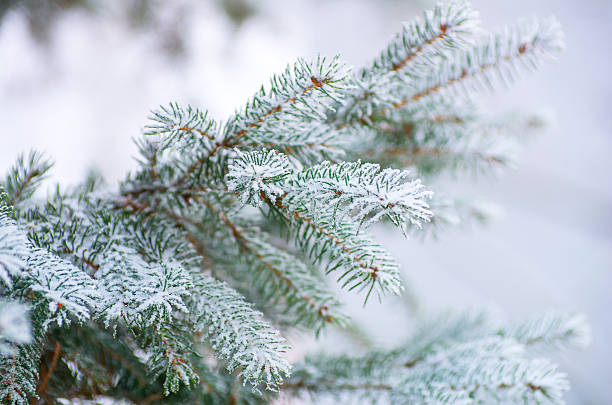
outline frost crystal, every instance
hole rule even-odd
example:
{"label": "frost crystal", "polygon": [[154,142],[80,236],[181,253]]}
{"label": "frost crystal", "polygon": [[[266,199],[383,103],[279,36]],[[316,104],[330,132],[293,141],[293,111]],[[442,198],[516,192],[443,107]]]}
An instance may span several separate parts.
{"label": "frost crystal", "polygon": [[233,192],[238,194],[240,200],[244,203],[259,206],[264,202],[262,196],[272,201],[276,201],[277,198],[283,194],[283,189],[276,183],[283,180],[284,177],[290,173],[289,163],[287,158],[284,154],[280,154],[273,150],[264,150],[260,152],[240,153],[236,159],[229,165],[228,180],[228,189]]}

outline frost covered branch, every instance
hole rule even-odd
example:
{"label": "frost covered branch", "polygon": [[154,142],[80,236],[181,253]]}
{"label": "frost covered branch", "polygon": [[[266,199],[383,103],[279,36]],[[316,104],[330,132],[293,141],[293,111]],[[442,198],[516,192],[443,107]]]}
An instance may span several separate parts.
{"label": "frost covered branch", "polygon": [[152,112],[143,137],[137,140],[139,166],[114,189],[93,176],[74,188],[59,187],[45,199],[33,198],[52,165],[40,154],[21,155],[0,186],[0,401],[12,405],[79,400],[148,403],[264,404],[276,401],[279,389],[293,401],[295,397],[334,398],[344,403],[562,403],[568,380],[550,361],[531,357],[555,349],[585,347],[590,333],[582,316],[553,313],[515,324],[497,324],[481,313],[454,314],[420,321],[409,340],[391,349],[369,345],[365,353],[322,354],[291,365],[288,342],[297,338],[295,330],[320,334],[338,327],[360,343],[372,340],[349,317],[324,276],[333,274],[342,288],[364,292],[364,300],[404,291],[399,263],[367,232],[373,223],[391,223],[405,234],[421,234],[488,218],[488,210],[475,199],[463,199],[432,191],[439,176],[466,173],[488,174],[510,163],[518,135],[538,129],[545,120],[527,113],[490,119],[477,107],[476,91],[514,80],[521,69],[533,70],[544,57],[562,49],[562,33],[555,19],[523,21],[492,34],[484,34],[468,1],[444,2],[404,27],[368,66],[353,71],[338,57],[296,61],[265,85],[226,121],[217,121],[205,110],[172,102]]}

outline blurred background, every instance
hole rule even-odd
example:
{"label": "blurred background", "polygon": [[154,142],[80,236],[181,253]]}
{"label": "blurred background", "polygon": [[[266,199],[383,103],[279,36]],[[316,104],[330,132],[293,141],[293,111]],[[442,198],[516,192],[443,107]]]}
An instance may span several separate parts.
{"label": "blurred background", "polygon": [[[427,0],[187,0],[167,2],[159,0],[0,0],[0,173],[4,173],[20,152],[35,148],[45,152],[56,161],[52,181],[76,184],[90,168],[102,172],[112,186],[135,166],[133,138],[140,134],[149,110],[173,100],[207,109],[218,119],[226,118],[268,79],[298,57],[341,54],[351,65],[360,66],[376,55],[402,23],[433,5]],[[585,312],[593,328],[593,343],[587,351],[567,354],[560,361],[572,380],[569,404],[612,404],[612,138],[612,48],[607,40],[612,32],[612,3],[608,0],[498,0],[472,0],[487,29],[522,17],[556,15],[566,30],[567,49],[555,63],[545,64],[539,73],[526,76],[510,89],[486,96],[485,107],[492,111],[515,110],[544,112],[553,122],[542,134],[526,143],[514,169],[494,178],[448,183],[461,194],[497,203],[503,213],[485,227],[447,231],[434,240],[405,239],[398,233],[378,230],[378,237],[402,263],[413,306],[421,313],[463,308],[486,308],[509,320],[552,309]],[[394,299],[361,307],[361,298],[345,294],[357,322],[381,344],[398,344],[410,331],[411,311]],[[305,343],[293,355],[321,346],[335,351],[342,344],[342,336],[326,336],[320,343]]]}

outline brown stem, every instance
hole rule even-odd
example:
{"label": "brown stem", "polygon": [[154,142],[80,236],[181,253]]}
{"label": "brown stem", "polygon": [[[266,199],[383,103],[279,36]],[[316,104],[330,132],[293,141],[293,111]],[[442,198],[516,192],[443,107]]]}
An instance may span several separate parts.
{"label": "brown stem", "polygon": [[[500,63],[509,61],[524,54],[527,50],[527,44],[521,44],[516,53],[507,56],[493,63],[486,63],[480,66],[475,71],[469,72],[466,68],[462,72],[460,76],[449,79],[447,82],[438,84],[421,91],[413,95],[409,98],[394,104],[393,108],[397,109],[405,106],[411,102],[415,102],[425,97],[438,92],[443,89],[450,87],[466,79],[475,77],[494,67],[499,66]],[[383,109],[382,113],[385,114],[387,111]]]}
{"label": "brown stem", "polygon": [[[412,60],[422,53],[425,48],[437,41],[446,37],[448,28],[447,24],[443,24],[439,27],[441,32],[422,43],[412,52],[408,54],[400,61],[391,66],[391,71],[397,72],[403,68]],[[353,100],[353,105],[357,104],[358,102],[363,101],[374,95],[373,92],[366,90]],[[361,118],[356,121],[362,125],[366,125],[370,121],[367,119]],[[343,129],[348,125],[344,122],[342,122],[337,125],[337,129]]]}
{"label": "brown stem", "polygon": [[[383,153],[391,157],[402,157],[401,162],[407,166],[417,164],[419,157],[424,157],[428,156],[433,157],[451,157],[460,155],[462,152],[457,152],[447,148],[432,147],[434,148],[415,146],[411,148],[396,147],[385,150],[383,150]],[[491,155],[476,151],[468,151],[463,153],[465,154],[492,164],[503,164],[504,162],[503,158],[499,156]],[[373,150],[367,153],[376,153]]]}
{"label": "brown stem", "polygon": [[441,32],[418,46],[416,50],[409,54],[402,60],[396,64],[392,66],[392,71],[397,71],[401,69],[409,62],[421,53],[423,49],[427,46],[432,44],[436,41],[445,37],[446,37],[446,32],[448,28],[447,25],[443,24],[440,27]]}
{"label": "brown stem", "polygon": [[99,270],[100,266],[91,260],[87,258],[83,255],[82,256],[78,256],[75,251],[66,247],[64,247],[63,252],[67,254],[73,255],[78,259],[80,260],[88,266],[93,270],[94,270],[94,274],[97,270]]}
{"label": "brown stem", "polygon": [[320,391],[322,387],[327,390],[371,390],[392,391],[393,387],[387,384],[379,383],[373,383],[351,384],[347,383],[337,384],[327,382],[323,384],[307,383],[303,381],[299,381],[295,383],[287,382],[282,385],[282,388],[295,391],[300,390]]}
{"label": "brown stem", "polygon": [[185,126],[178,128],[178,130],[189,132],[196,132],[200,135],[207,138],[212,141],[214,141],[214,137],[205,131],[202,131],[201,129]]}
{"label": "brown stem", "polygon": [[9,202],[9,206],[14,206],[16,202],[18,202],[21,196],[25,190],[31,183],[33,179],[37,176],[41,174],[40,170],[36,168],[36,170],[29,172],[26,178],[19,189],[16,192]]}
{"label": "brown stem", "polygon": [[186,238],[200,257],[204,263],[205,267],[212,269],[213,267],[211,262],[208,256],[195,236],[191,233],[185,230],[186,234]]}
{"label": "brown stem", "polygon": [[157,392],[149,395],[140,401],[137,402],[140,404],[147,404],[152,402],[163,398],[163,394],[161,392]]}
{"label": "brown stem", "polygon": [[[449,386],[450,389],[455,391],[460,390],[470,390],[471,393],[481,388],[483,386],[480,384],[476,384],[471,386],[459,386],[461,387],[453,386]],[[543,390],[543,387],[529,382],[522,384],[533,392]],[[509,384],[501,383],[494,388],[499,389],[509,389],[513,387],[513,384]]]}
{"label": "brown stem", "polygon": [[[46,391],[50,378],[54,371],[56,367],[60,354],[60,343],[56,340],[52,359],[48,369],[45,374],[41,378],[41,383],[38,388],[36,392],[38,396],[42,395],[46,397]],[[47,402],[49,402],[47,398]]]}

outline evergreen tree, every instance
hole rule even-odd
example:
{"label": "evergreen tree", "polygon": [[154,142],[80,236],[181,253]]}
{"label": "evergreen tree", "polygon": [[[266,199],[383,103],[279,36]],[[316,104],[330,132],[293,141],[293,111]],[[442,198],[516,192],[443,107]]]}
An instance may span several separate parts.
{"label": "evergreen tree", "polygon": [[399,265],[368,233],[368,226],[381,221],[397,227],[406,235],[437,230],[440,226],[482,218],[486,213],[473,203],[431,193],[430,186],[441,174],[487,173],[509,164],[508,144],[541,122],[530,116],[487,117],[476,108],[478,92],[512,80],[523,70],[533,70],[543,58],[563,49],[561,26],[553,19],[523,21],[488,34],[479,29],[476,14],[464,0],[441,4],[404,27],[372,63],[359,70],[350,70],[339,57],[297,61],[275,77],[224,123],[216,122],[203,110],[171,103],[154,111],[139,143],[140,165],[114,190],[93,174],[80,186],[58,189],[44,202],[33,196],[52,165],[37,152],[21,156],[3,181],[0,204],[0,398],[7,404],[59,403],[106,398],[113,403],[254,404],[273,402],[280,391],[285,398],[341,399],[344,403],[473,404],[561,403],[569,382],[553,363],[541,357],[544,349],[580,348],[588,342],[588,329],[582,316],[550,312],[516,324],[500,324],[485,313],[464,312],[434,317],[421,322],[410,339],[394,348],[334,356],[318,354],[292,366],[284,356],[289,347],[282,333],[295,328],[316,333],[336,327],[356,333],[340,302],[326,285],[325,274],[367,300],[403,292]]}

